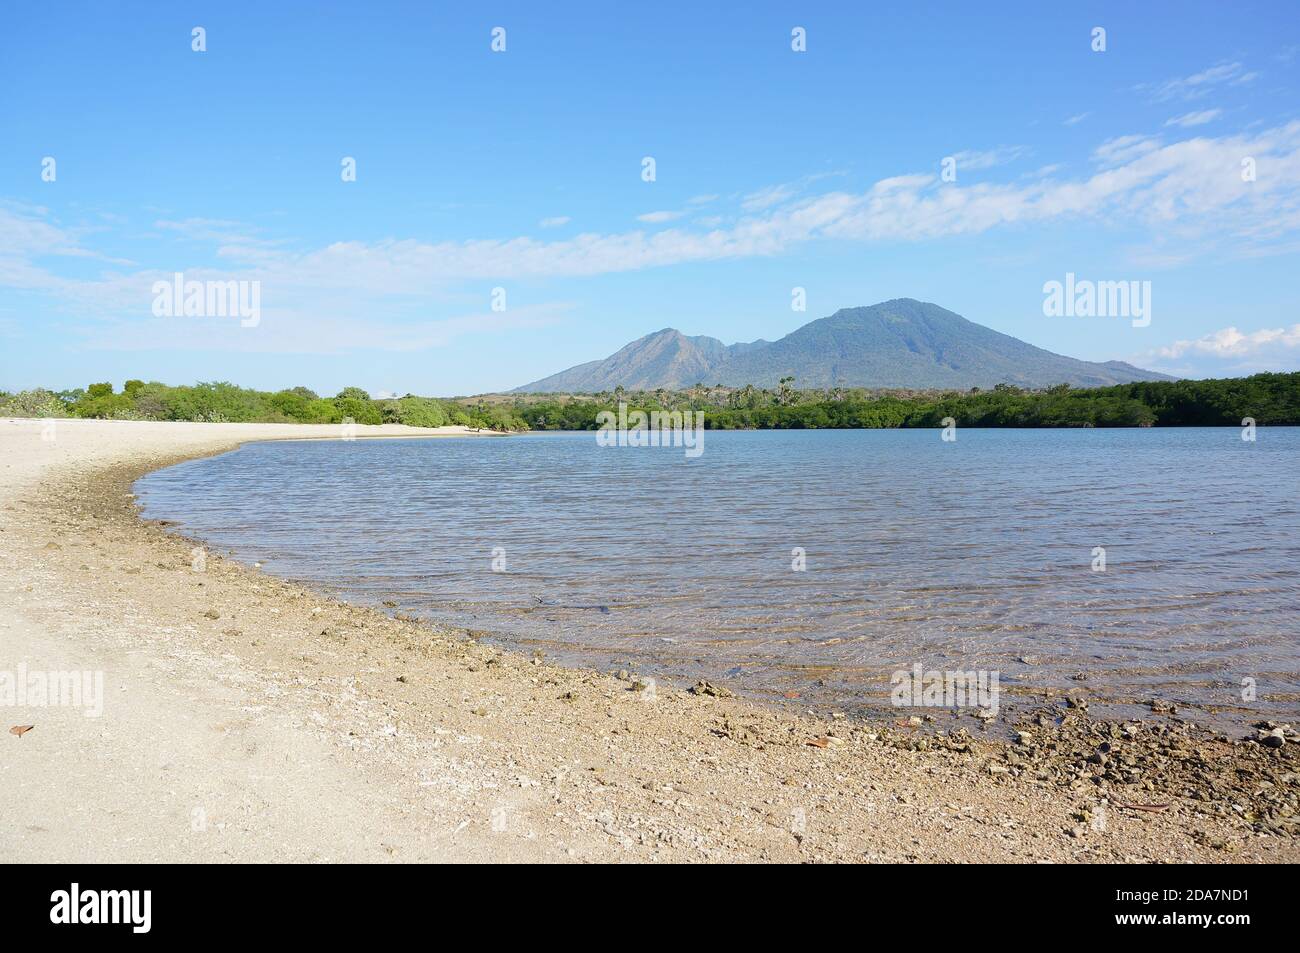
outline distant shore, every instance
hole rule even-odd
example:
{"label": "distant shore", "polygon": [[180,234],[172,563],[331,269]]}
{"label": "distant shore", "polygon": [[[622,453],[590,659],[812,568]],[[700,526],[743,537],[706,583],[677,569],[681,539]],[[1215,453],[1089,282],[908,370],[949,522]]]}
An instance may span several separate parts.
{"label": "distant shore", "polygon": [[[1011,745],[913,716],[876,723],[769,710],[732,697],[724,686],[657,685],[644,676],[567,669],[478,644],[466,635],[346,604],[208,553],[196,564],[193,543],[140,520],[129,487],[146,471],[258,440],[338,438],[338,426],[174,423],[4,419],[0,421],[0,592],[10,610],[0,624],[0,668],[103,673],[102,717],[69,707],[0,708],[0,717],[31,731],[0,735],[0,769],[12,783],[0,813],[0,854],[18,861],[610,861],[1296,861],[1297,741],[1283,732],[1280,745],[1217,737],[1165,715],[1122,725],[1090,719],[1085,708],[1047,707],[1022,714]],[[355,426],[355,439],[472,436],[469,428],[419,428]]]}

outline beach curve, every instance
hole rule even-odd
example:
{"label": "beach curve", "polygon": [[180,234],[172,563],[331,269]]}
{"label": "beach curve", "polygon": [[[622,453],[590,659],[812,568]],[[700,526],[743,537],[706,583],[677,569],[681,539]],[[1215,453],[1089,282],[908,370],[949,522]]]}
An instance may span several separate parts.
{"label": "beach curve", "polygon": [[[1155,790],[1167,808],[1150,812],[1114,805],[1101,829],[1079,819],[1095,812],[1096,792],[1005,768],[1005,745],[980,739],[918,738],[910,726],[879,725],[768,710],[741,700],[628,680],[605,673],[563,668],[476,643],[464,634],[342,603],[211,554],[196,573],[187,540],[140,521],[129,488],[142,473],[261,439],[338,439],[333,426],[68,421],[3,420],[0,523],[1,669],[103,672],[103,716],[58,706],[12,712],[33,730],[2,736],[0,766],[10,791],[0,812],[0,850],[10,859],[37,861],[414,861],[447,860],[1097,861],[1102,860],[1295,861],[1294,838],[1261,833],[1230,812]],[[1263,772],[1293,755],[1195,737],[1197,758]],[[356,438],[463,436],[463,428],[429,430],[357,426]]]}

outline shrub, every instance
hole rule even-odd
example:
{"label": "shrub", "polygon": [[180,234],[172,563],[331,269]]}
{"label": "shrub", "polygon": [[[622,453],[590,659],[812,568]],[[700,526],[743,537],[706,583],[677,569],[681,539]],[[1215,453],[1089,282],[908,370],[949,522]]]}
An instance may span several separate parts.
{"label": "shrub", "polygon": [[0,396],[0,416],[9,417],[29,417],[42,418],[67,416],[67,411],[63,401],[55,394],[41,387],[11,395]]}
{"label": "shrub", "polygon": [[407,396],[395,402],[397,409],[396,422],[415,427],[439,427],[447,424],[447,415],[441,403],[434,399],[411,396]]}
{"label": "shrub", "polygon": [[308,403],[305,409],[304,423],[341,423],[344,415],[332,400],[318,398]]}
{"label": "shrub", "polygon": [[370,400],[353,397],[336,397],[333,402],[342,418],[350,418],[358,424],[381,424],[383,420],[378,406]]}
{"label": "shrub", "polygon": [[131,419],[135,414],[135,403],[124,394],[101,394],[94,396],[94,385],[85,396],[71,406],[72,413],[79,417],[86,418],[119,419]]}
{"label": "shrub", "polygon": [[308,420],[308,409],[313,400],[318,400],[314,396],[308,397],[293,390],[282,390],[271,395],[267,402],[280,415],[295,420],[304,421]]}

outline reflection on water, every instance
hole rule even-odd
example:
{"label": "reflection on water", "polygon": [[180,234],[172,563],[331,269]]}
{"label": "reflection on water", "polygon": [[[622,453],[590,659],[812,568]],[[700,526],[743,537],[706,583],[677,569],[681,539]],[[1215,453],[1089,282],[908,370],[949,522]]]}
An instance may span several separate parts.
{"label": "reflection on water", "polygon": [[[1090,690],[1241,707],[1241,678],[1256,678],[1263,713],[1300,711],[1300,505],[1297,500],[1300,428],[1261,429],[1256,443],[1242,442],[1236,429],[962,431],[956,443],[941,442],[938,431],[710,432],[697,460],[671,448],[600,448],[592,434],[542,434],[496,439],[265,443],[151,474],[137,486],[148,517],[181,521],[184,531],[280,575],[315,583],[356,602],[396,600],[404,611],[488,632],[495,638],[584,664],[630,666],[683,677],[731,677],[742,690],[843,706],[884,700],[891,671],[912,667],[1001,670],[1004,691],[1021,685],[1070,687],[1084,674]],[[1106,572],[1091,569],[1098,546],[1105,548]]]}

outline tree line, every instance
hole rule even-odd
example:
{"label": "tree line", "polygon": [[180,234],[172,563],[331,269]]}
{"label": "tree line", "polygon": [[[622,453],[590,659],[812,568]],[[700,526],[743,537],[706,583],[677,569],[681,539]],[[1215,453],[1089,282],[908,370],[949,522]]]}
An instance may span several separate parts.
{"label": "tree line", "polygon": [[1079,427],[1240,426],[1246,417],[1263,426],[1300,426],[1300,373],[1259,373],[1245,378],[1140,382],[1097,388],[1073,388],[1064,384],[1036,391],[1003,384],[991,390],[960,392],[876,390],[857,388],[798,390],[787,377],[776,388],[697,386],[679,391],[626,392],[622,389],[586,395],[509,395],[464,399],[440,399],[413,395],[376,399],[360,388],[347,387],[333,397],[322,397],[304,386],[272,392],[243,388],[224,381],[179,386],[130,379],[119,392],[108,382],[59,393],[40,389],[11,394],[0,391],[0,416],[338,424],[349,418],[360,424],[400,423],[420,427],[459,425],[506,430],[595,430],[600,411],[616,411],[620,401],[637,410],[702,410],[707,429],[860,429],[942,427],[947,417],[966,427]]}
{"label": "tree line", "polygon": [[1240,426],[1247,416],[1262,426],[1300,425],[1300,372],[1296,373],[1264,373],[1245,378],[1141,382],[1097,388],[1073,388],[1064,384],[1037,391],[1004,384],[987,391],[951,392],[905,392],[859,389],[795,390],[786,379],[777,389],[697,387],[684,391],[618,392],[558,398],[548,394],[517,399],[513,410],[534,430],[595,430],[596,415],[625,401],[631,410],[703,410],[706,429],[858,429],[940,427],[947,417],[966,427],[1075,427]]}
{"label": "tree line", "polygon": [[339,424],[349,419],[358,424],[400,423],[415,427],[458,425],[506,430],[522,430],[528,427],[508,406],[495,406],[409,395],[402,397],[374,399],[362,388],[347,387],[333,397],[322,397],[304,386],[271,392],[240,387],[227,382],[200,382],[191,386],[175,386],[129,379],[118,392],[110,382],[93,383],[84,388],[56,392],[38,389],[12,394],[0,392],[0,416],[43,417],[71,417],[130,420]]}

